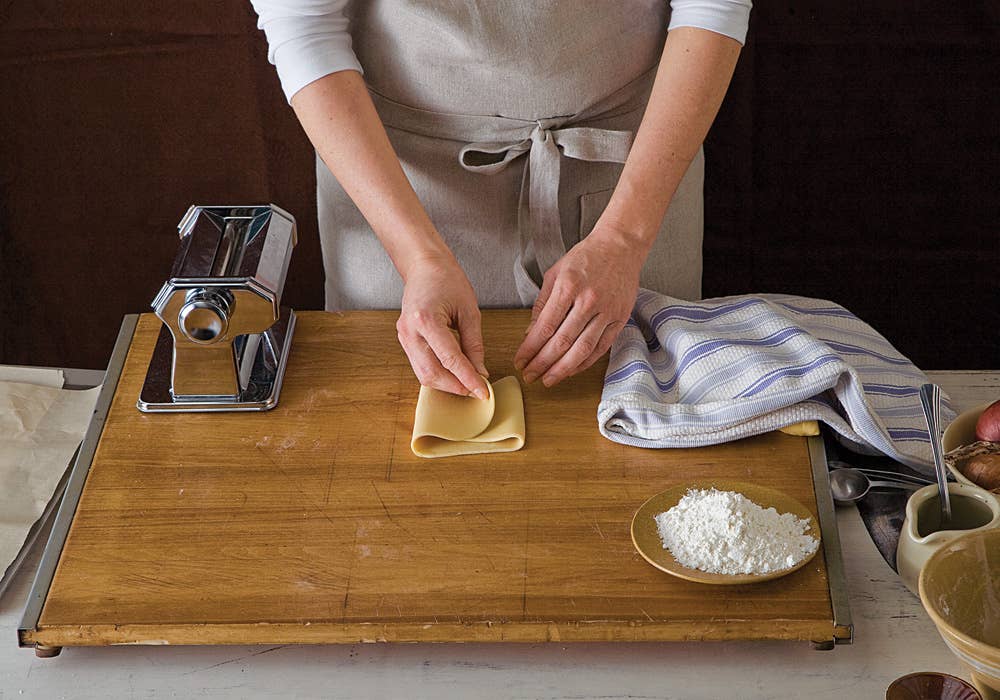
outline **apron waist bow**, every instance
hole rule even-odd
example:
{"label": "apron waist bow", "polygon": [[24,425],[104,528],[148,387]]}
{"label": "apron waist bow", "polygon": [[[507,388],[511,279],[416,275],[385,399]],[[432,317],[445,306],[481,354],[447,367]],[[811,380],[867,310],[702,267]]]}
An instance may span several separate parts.
{"label": "apron waist bow", "polygon": [[566,253],[559,209],[560,156],[579,160],[624,163],[632,143],[632,132],[586,127],[553,128],[540,119],[526,138],[508,142],[480,142],[467,144],[460,151],[459,162],[466,171],[487,175],[498,173],[519,157],[528,154],[528,162],[524,168],[518,208],[518,225],[522,248],[514,269],[518,292],[526,306],[533,303],[539,290],[528,269],[536,265],[540,275],[553,265]]}
{"label": "apron waist bow", "polygon": [[523,172],[517,217],[521,248],[513,270],[519,296],[526,306],[532,305],[540,289],[528,270],[536,268],[539,276],[565,254],[559,207],[560,160],[562,156],[584,161],[624,163],[632,145],[633,133],[585,125],[643,109],[655,74],[655,66],[619,90],[575,115],[532,120],[490,115],[472,115],[434,112],[402,104],[370,89],[372,98],[385,126],[425,136],[464,142],[459,154],[459,164],[467,171],[483,175],[498,173],[524,154],[529,156]]}

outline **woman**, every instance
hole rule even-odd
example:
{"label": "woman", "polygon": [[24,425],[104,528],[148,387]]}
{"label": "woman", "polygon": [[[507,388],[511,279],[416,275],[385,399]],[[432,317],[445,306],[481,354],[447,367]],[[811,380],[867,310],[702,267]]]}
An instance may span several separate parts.
{"label": "woman", "polygon": [[532,306],[532,319],[514,359],[526,383],[539,379],[548,387],[591,366],[606,351],[629,317],[639,285],[682,298],[700,298],[703,160],[700,147],[728,86],[747,28],[750,0],[746,0],[634,0],[369,0],[253,0],[287,97],[317,152],[318,204],[329,308],[399,308],[398,337],[421,384],[456,393],[486,397],[484,354],[478,307]]}

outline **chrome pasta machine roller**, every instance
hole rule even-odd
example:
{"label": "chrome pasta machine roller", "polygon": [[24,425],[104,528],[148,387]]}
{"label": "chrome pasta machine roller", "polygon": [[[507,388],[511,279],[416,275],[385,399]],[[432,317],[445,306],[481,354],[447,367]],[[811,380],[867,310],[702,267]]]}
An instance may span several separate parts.
{"label": "chrome pasta machine roller", "polygon": [[143,412],[266,411],[277,404],[295,323],[295,312],[279,305],[293,248],[296,243],[296,224],[292,215],[273,205],[249,206],[191,206],[178,225],[180,247],[171,275],[152,302],[153,311],[163,322],[137,405]]}

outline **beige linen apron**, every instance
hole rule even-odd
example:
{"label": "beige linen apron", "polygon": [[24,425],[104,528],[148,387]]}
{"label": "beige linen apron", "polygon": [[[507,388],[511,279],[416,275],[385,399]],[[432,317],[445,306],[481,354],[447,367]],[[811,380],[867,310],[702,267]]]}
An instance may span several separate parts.
{"label": "beige linen apron", "polygon": [[[373,99],[406,174],[431,219],[467,273],[483,308],[529,306],[537,295],[542,273],[591,231],[611,195],[646,105],[668,26],[669,10],[664,0],[556,0],[548,3],[508,0],[371,0],[352,3],[350,32]],[[318,209],[326,279],[327,309],[399,308],[403,284],[371,228],[323,163],[317,157]],[[703,155],[699,152],[674,196],[642,273],[641,286],[681,298],[700,299],[701,272]]]}

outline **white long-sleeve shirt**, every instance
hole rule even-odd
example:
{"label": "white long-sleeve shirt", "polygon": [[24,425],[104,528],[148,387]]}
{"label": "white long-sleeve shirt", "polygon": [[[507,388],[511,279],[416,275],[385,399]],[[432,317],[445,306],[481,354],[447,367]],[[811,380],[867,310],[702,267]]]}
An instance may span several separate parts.
{"label": "white long-sleeve shirt", "polygon": [[[351,0],[250,0],[259,17],[258,27],[264,31],[269,44],[268,59],[276,67],[283,90],[288,100],[303,87],[329,74],[344,70],[364,71],[353,50],[345,9]],[[752,0],[670,0],[671,14],[668,28],[693,27],[709,30],[732,38],[741,43],[745,41]]]}

